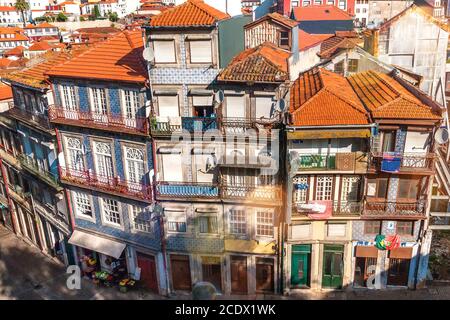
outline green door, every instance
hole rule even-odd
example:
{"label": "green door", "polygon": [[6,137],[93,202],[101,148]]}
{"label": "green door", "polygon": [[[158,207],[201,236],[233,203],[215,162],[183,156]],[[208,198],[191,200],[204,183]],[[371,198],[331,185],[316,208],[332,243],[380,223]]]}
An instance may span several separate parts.
{"label": "green door", "polygon": [[310,259],[311,245],[292,245],[291,264],[291,286],[296,287],[308,287],[310,283],[309,282],[310,277],[309,276],[309,269]]}
{"label": "green door", "polygon": [[343,276],[343,253],[344,247],[341,245],[324,245],[323,269],[322,286],[324,288],[333,288],[338,289],[342,288]]}

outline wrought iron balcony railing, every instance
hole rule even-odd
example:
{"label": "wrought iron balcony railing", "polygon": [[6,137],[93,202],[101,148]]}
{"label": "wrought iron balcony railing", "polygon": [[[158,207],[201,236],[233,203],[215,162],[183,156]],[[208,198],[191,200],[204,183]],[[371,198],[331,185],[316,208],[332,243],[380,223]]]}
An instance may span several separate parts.
{"label": "wrought iron balcony railing", "polygon": [[147,120],[143,117],[137,117],[131,118],[118,114],[106,113],[106,114],[87,111],[83,111],[78,109],[74,110],[67,110],[61,107],[53,106],[49,106],[49,115],[50,121],[58,123],[64,123],[78,126],[98,128],[104,130],[125,132],[129,133],[148,134]]}
{"label": "wrought iron balcony railing", "polygon": [[152,190],[151,186],[144,183],[128,181],[121,179],[118,177],[107,177],[95,174],[87,170],[81,170],[61,167],[61,180],[81,185],[94,187],[103,191],[116,193],[134,197],[146,200],[152,200]]}
{"label": "wrought iron balcony railing", "polygon": [[22,166],[23,167],[40,178],[45,182],[53,187],[58,189],[61,188],[57,174],[55,174],[47,170],[43,165],[38,163],[35,159],[25,154],[20,154],[18,158]]}
{"label": "wrought iron balcony railing", "polygon": [[163,198],[214,198],[219,196],[219,187],[216,185],[211,183],[189,182],[174,182],[158,181],[155,185],[155,189],[156,197]]}
{"label": "wrought iron balcony railing", "polygon": [[29,122],[31,121],[47,129],[50,129],[50,123],[49,119],[46,115],[30,110],[25,109],[18,106],[15,106],[14,102],[10,102],[9,104],[8,102],[9,114],[13,117],[23,121]]}
{"label": "wrought iron balcony railing", "polygon": [[422,200],[407,202],[381,201],[376,201],[366,200],[364,205],[363,216],[369,218],[395,217],[404,218],[421,218],[425,217],[426,211],[426,200]]}
{"label": "wrought iron balcony railing", "polygon": [[390,172],[412,172],[428,171],[430,172],[434,170],[435,154],[433,153],[422,154],[418,153],[394,153],[372,152],[369,158],[369,169],[372,170]]}
{"label": "wrought iron balcony railing", "polygon": [[[350,216],[360,216],[362,212],[364,205],[363,201],[334,201],[329,203],[332,205],[332,215],[336,217],[345,216],[345,217]],[[301,202],[294,202],[294,215],[307,215],[309,212],[300,212],[295,209],[298,205],[305,204]]]}
{"label": "wrought iron balcony railing", "polygon": [[241,184],[235,185],[221,184],[221,196],[225,199],[247,200],[256,201],[282,201],[282,191],[281,186],[273,185],[243,185]]}
{"label": "wrought iron balcony railing", "polygon": [[348,152],[350,153],[337,153],[333,155],[300,154],[295,159],[298,170],[327,170],[350,171],[354,171],[357,169],[367,169],[367,163],[366,154],[364,153]]}
{"label": "wrought iron balcony railing", "polygon": [[185,130],[191,133],[196,132],[204,132],[210,130],[217,129],[217,118],[211,117],[182,117],[178,118],[179,121],[162,120],[156,117],[155,117],[150,120],[151,124],[151,130],[152,134],[159,135],[169,135],[173,133],[181,132]]}

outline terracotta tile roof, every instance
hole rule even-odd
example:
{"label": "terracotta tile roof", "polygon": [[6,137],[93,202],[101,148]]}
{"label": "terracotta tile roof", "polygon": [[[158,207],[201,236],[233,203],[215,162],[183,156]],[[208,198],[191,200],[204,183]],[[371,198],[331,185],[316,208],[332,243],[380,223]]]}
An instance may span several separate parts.
{"label": "terracotta tile roof", "polygon": [[272,20],[278,22],[278,23],[283,25],[288,28],[291,29],[297,26],[298,22],[289,18],[286,17],[278,13],[274,12],[275,13],[270,13],[256,20],[251,22],[244,26],[244,28],[247,28],[258,24],[266,20]]}
{"label": "terracotta tile roof", "polygon": [[369,115],[353,90],[345,78],[324,69],[314,68],[301,74],[292,86],[290,96],[290,111],[293,117],[293,125],[298,126],[354,125],[369,124]]}
{"label": "terracotta tile roof", "polygon": [[12,99],[13,95],[12,90],[10,86],[5,84],[0,84],[0,101]]}
{"label": "terracotta tile roof", "polygon": [[46,28],[57,28],[56,26],[49,24],[51,23],[45,22],[43,22],[37,25],[32,24],[28,24],[25,28],[25,29],[29,29]]}
{"label": "terracotta tile roof", "polygon": [[120,32],[120,29],[119,29],[112,27],[92,27],[90,28],[80,28],[76,30],[76,32],[81,33],[98,33],[107,34]]}
{"label": "terracotta tile roof", "polygon": [[312,34],[310,34],[306,32],[301,29],[300,28],[298,34],[299,50],[301,51],[311,47],[318,44],[323,41],[323,40],[316,36]]}
{"label": "terracotta tile roof", "polygon": [[382,73],[373,71],[368,71],[353,75],[348,78],[349,82],[367,109],[371,111],[373,118],[417,119],[425,119],[436,120],[442,117],[434,112],[431,108],[423,103],[399,83],[394,79]]}
{"label": "terracotta tile roof", "polygon": [[22,56],[25,49],[26,48],[22,46],[18,46],[14,48],[8,50],[3,53],[4,56]]}
{"label": "terracotta tile roof", "polygon": [[0,12],[9,12],[16,11],[15,7],[13,6],[0,6]]}
{"label": "terracotta tile roof", "polygon": [[62,64],[56,66],[49,71],[47,75],[76,78],[123,81],[126,82],[145,82],[148,77],[147,69],[142,57],[143,47],[143,41],[142,32],[140,31],[124,31],[116,34],[107,40],[98,43],[90,49],[70,60]]}
{"label": "terracotta tile roof", "polygon": [[337,20],[352,20],[352,17],[346,12],[333,5],[310,5],[312,6],[298,7],[293,8],[293,12],[294,14],[295,20],[300,21],[314,21]]}
{"label": "terracotta tile roof", "polygon": [[45,54],[40,57],[43,61],[23,70],[17,72],[11,73],[3,77],[6,81],[19,83],[36,88],[48,88],[49,86],[47,81],[48,77],[44,74],[55,65],[59,64],[83,52],[79,50],[74,50],[70,52],[49,52]]}
{"label": "terracotta tile roof", "polygon": [[11,60],[7,58],[0,58],[0,67],[1,69],[5,69],[9,67],[13,61],[14,60]]}
{"label": "terracotta tile roof", "polygon": [[48,42],[44,41],[39,41],[41,42],[36,42],[29,47],[28,50],[29,51],[47,51],[52,49],[52,47]]}
{"label": "terracotta tile roof", "polygon": [[343,49],[351,49],[357,46],[360,38],[354,37],[348,37],[336,35],[330,38],[329,38],[322,42],[320,51],[319,56],[323,58],[329,58],[337,53]]}
{"label": "terracotta tile roof", "polygon": [[188,0],[188,1],[171,9],[165,11],[150,19],[150,27],[182,27],[205,26],[211,26],[220,20],[226,19],[230,17],[229,15],[218,10],[206,4],[201,0]]}
{"label": "terracotta tile roof", "polygon": [[218,75],[218,80],[223,81],[254,82],[283,82],[289,79],[288,70],[288,59],[290,55],[290,52],[279,48],[273,44],[268,42],[266,42],[256,47],[248,49],[235,56],[226,68]]}

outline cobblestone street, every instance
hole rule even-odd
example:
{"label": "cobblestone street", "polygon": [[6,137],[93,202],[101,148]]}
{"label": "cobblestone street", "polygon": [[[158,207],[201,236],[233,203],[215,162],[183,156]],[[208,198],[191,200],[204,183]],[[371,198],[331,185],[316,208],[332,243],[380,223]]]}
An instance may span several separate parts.
{"label": "cobblestone street", "polygon": [[[113,288],[98,287],[86,279],[82,280],[81,290],[69,290],[66,286],[67,275],[64,267],[44,255],[40,251],[21,240],[5,228],[0,227],[0,299],[65,300],[94,300],[113,299],[134,300],[167,299],[147,292],[137,291],[124,294]],[[321,299],[342,300],[393,299],[397,300],[428,299],[437,300],[450,299],[450,286],[438,286],[420,290],[358,291],[347,292],[343,291],[330,291],[314,292],[306,291],[288,296],[263,295],[251,296],[220,296],[219,299],[243,300],[264,299],[268,300],[279,299],[299,299],[304,300]],[[183,295],[174,295],[169,298],[187,300],[192,299],[189,294]]]}

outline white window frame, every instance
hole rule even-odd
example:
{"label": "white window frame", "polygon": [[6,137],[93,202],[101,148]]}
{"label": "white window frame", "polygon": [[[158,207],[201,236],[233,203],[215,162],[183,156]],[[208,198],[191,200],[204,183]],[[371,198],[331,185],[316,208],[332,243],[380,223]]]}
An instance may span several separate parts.
{"label": "white window frame", "polygon": [[[102,216],[102,220],[104,225],[110,226],[123,229],[123,216],[121,210],[121,202],[111,198],[100,198],[100,208]],[[115,218],[119,220],[119,223],[110,221],[107,217],[108,216],[106,211],[105,205],[109,205],[108,203],[109,201],[114,202],[116,203],[117,207],[117,218]],[[113,211],[108,209],[108,211]],[[111,216],[110,213],[109,216]]]}
{"label": "white window frame", "polygon": [[122,109],[123,114],[123,118],[127,120],[134,120],[136,119],[136,115],[139,113],[141,106],[140,98],[140,94],[139,90],[129,89],[122,89],[121,91],[122,101],[123,111]]}
{"label": "white window frame", "polygon": [[[66,149],[68,150],[67,155],[68,165],[68,169],[70,169],[80,171],[84,171],[86,170],[86,166],[84,157],[83,146],[83,141],[81,137],[77,137],[67,136],[65,139]],[[80,143],[80,148],[73,147],[68,144],[70,144],[70,140],[78,140]],[[78,162],[74,163],[75,157],[80,157],[81,161],[82,162]]]}
{"label": "white window frame", "polygon": [[[175,40],[173,39],[153,39],[152,42],[153,50],[154,48],[155,57],[154,59],[156,64],[176,64],[177,62],[177,58]],[[171,58],[170,56],[166,56],[163,60],[161,56],[160,58],[156,45],[154,44],[160,42],[164,42],[168,43],[171,42],[173,46],[173,60],[167,58]]]}
{"label": "white window frame", "polygon": [[[212,64],[213,62],[213,51],[212,40],[210,39],[192,39],[188,41],[189,45],[189,49],[190,61],[191,64]],[[195,43],[199,43],[201,42],[205,43],[208,42],[209,44],[210,53],[209,51],[209,57],[206,59],[199,58],[199,57],[196,53],[199,49],[196,48],[192,46]]]}
{"label": "white window frame", "polygon": [[96,114],[97,115],[107,115],[108,113],[108,101],[107,97],[108,93],[106,88],[102,87],[90,87],[89,90],[91,112]]}
{"label": "white window frame", "polygon": [[[139,185],[142,185],[145,179],[145,175],[147,170],[146,165],[146,160],[145,151],[143,147],[131,146],[124,146],[123,149],[124,154],[125,170],[125,176],[128,183]],[[134,157],[129,157],[129,150],[135,150],[132,152],[136,153],[142,153],[142,159],[132,158]],[[140,167],[136,167],[142,165],[142,175],[140,179],[137,179],[137,175],[139,174]],[[134,168],[133,172],[130,171],[132,167]],[[130,164],[133,164],[131,167]]]}
{"label": "white window frame", "polygon": [[[109,179],[113,179],[115,175],[114,170],[115,167],[114,158],[113,146],[109,142],[101,141],[93,141],[93,148],[95,171],[97,175],[101,178],[106,179],[106,183],[110,182]],[[104,151],[98,151],[98,147],[101,145],[107,146],[109,149],[109,153]],[[107,159],[109,156],[111,161],[109,166]],[[100,172],[100,168],[103,168],[104,172]]]}
{"label": "white window frame", "polygon": [[322,201],[333,201],[334,197],[333,192],[333,185],[334,181],[333,176],[325,176],[319,175],[315,177],[315,200]]}
{"label": "white window frame", "polygon": [[[218,234],[219,227],[219,223],[218,219],[217,214],[202,214],[198,216],[198,231],[200,235],[209,235]],[[202,228],[201,227],[202,223],[199,221],[202,219],[208,219],[207,225],[208,229],[208,232],[202,232]],[[213,230],[209,229],[210,225],[213,225]],[[208,220],[213,218],[213,222],[212,223]]]}
{"label": "white window frame", "polygon": [[[129,213],[129,217],[131,229],[136,232],[151,234],[154,232],[154,227],[153,222],[152,222],[150,213],[146,211],[146,208],[141,206],[133,205],[129,204],[131,205],[128,205]],[[137,217],[138,214],[142,214],[150,216],[148,221],[144,221],[144,219],[140,218]]]}
{"label": "white window frame", "polygon": [[[275,216],[273,210],[261,209],[256,209],[255,212],[255,234],[257,237],[272,238],[274,237],[274,220]],[[267,234],[263,232],[261,234],[260,231],[264,231],[264,227],[270,229],[271,233],[272,234]],[[258,216],[261,214],[263,215],[270,214],[271,218],[266,216]],[[268,220],[269,219],[272,221],[268,222]]]}
{"label": "white window frame", "polygon": [[63,108],[68,111],[73,111],[77,109],[78,109],[77,104],[76,93],[76,89],[74,85],[60,85],[60,91],[62,103]]}
{"label": "white window frame", "polygon": [[[71,196],[72,194],[73,203],[75,208],[74,213],[75,211],[75,217],[81,219],[87,220],[93,222],[96,220],[95,215],[93,203],[91,195],[85,192],[79,191],[72,191]],[[90,203],[83,203],[82,205],[86,207],[89,205],[92,216],[90,216],[81,212],[80,208],[79,199],[79,195],[80,195],[85,199],[81,199],[84,201],[88,201]]]}
{"label": "white window frame", "polygon": [[[229,233],[233,235],[239,235],[243,236],[248,234],[248,228],[247,213],[245,209],[230,209],[229,212]],[[238,213],[238,216],[234,217],[232,213]],[[238,232],[243,229],[244,232]],[[237,229],[238,231],[237,233],[236,231]],[[235,226],[232,225],[234,224]]]}

